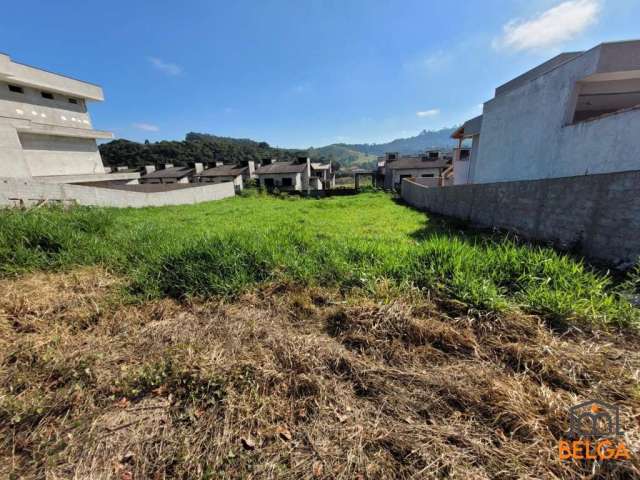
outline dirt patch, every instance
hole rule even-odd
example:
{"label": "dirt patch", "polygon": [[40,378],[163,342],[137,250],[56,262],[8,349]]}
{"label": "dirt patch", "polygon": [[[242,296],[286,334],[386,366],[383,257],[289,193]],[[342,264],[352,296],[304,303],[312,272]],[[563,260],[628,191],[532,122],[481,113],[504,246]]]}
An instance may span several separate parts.
{"label": "dirt patch", "polygon": [[[639,442],[638,337],[631,331],[552,331],[535,316],[468,317],[414,295],[394,299],[384,295],[342,297],[339,292],[278,286],[250,293],[233,302],[180,304],[170,300],[128,305],[117,301],[120,281],[102,270],[90,269],[64,274],[40,274],[0,282],[0,476],[103,479],[190,478],[632,478],[640,475],[637,453]],[[557,441],[568,429],[568,407],[593,397],[620,405],[626,443],[636,451],[632,462],[564,464],[557,459]]]}

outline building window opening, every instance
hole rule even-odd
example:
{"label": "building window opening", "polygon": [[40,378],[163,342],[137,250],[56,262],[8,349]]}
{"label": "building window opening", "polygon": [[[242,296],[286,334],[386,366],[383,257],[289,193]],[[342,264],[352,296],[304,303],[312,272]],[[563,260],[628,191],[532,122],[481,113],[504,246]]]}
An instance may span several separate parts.
{"label": "building window opening", "polygon": [[68,99],[69,103],[74,104],[78,104],[78,100],[75,98],[70,98]]}
{"label": "building window opening", "polygon": [[579,82],[577,87],[578,91],[576,106],[571,123],[578,123],[640,106],[640,78],[634,79],[588,82]]}
{"label": "building window opening", "polygon": [[19,86],[15,85],[8,85],[8,87],[11,92],[23,94],[24,92],[23,88]]}
{"label": "building window opening", "polygon": [[282,181],[282,186],[285,187],[290,187],[294,184],[293,183],[291,178],[283,178]]}
{"label": "building window opening", "polygon": [[42,98],[49,99],[49,100],[53,100],[54,98],[53,94],[49,92],[44,92],[44,90],[41,94]]}

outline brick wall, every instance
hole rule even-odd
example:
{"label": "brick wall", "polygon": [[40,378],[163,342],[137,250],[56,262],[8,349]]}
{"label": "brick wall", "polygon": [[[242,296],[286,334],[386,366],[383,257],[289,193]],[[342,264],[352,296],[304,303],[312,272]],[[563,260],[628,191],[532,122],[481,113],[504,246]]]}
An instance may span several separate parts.
{"label": "brick wall", "polygon": [[402,185],[402,197],[408,204],[420,209],[460,219],[479,226],[500,228],[516,232],[526,238],[548,242],[560,248],[575,248],[586,256],[624,268],[638,261],[640,254],[640,170],[616,173],[539,180],[451,186],[436,188],[428,188],[405,179]]}

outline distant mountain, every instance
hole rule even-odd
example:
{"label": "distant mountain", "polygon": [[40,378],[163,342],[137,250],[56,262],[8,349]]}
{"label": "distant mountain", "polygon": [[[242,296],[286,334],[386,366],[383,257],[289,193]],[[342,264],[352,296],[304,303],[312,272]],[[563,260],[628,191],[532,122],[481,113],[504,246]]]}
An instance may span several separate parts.
{"label": "distant mountain", "polygon": [[424,130],[414,137],[400,138],[387,143],[375,144],[335,144],[348,149],[357,151],[367,155],[380,156],[387,152],[397,152],[401,154],[417,154],[429,149],[448,149],[453,148],[456,144],[455,140],[451,139],[451,135],[457,127],[443,128],[439,130],[431,131]]}
{"label": "distant mountain", "polygon": [[322,160],[326,161],[337,162],[343,167],[359,166],[360,167],[371,167],[375,165],[377,158],[375,155],[371,155],[349,148],[349,146],[338,144],[334,144],[323,147],[315,148],[309,148],[308,153],[309,157],[315,160]]}
{"label": "distant mountain", "polygon": [[220,160],[231,163],[252,160],[258,162],[265,158],[277,158],[281,160],[292,160],[301,155],[308,155],[313,160],[321,162],[336,162],[345,168],[355,166],[369,168],[376,166],[376,157],[388,152],[398,152],[402,154],[416,154],[432,148],[452,148],[456,142],[449,137],[455,128],[446,128],[435,131],[423,131],[415,137],[397,139],[387,143],[377,144],[334,144],[306,150],[286,149],[271,147],[268,143],[245,139],[239,139],[192,132],[187,134],[184,141],[167,141],[139,143],[121,139],[100,145],[100,150],[104,163],[111,166],[126,165],[133,167],[156,163],[170,163],[181,165],[193,162]]}

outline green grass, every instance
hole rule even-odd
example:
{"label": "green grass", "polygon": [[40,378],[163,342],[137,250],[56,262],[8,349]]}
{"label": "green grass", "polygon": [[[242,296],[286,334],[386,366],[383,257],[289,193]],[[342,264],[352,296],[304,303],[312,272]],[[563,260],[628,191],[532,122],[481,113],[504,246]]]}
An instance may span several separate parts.
{"label": "green grass", "polygon": [[41,269],[58,269],[81,265],[99,264],[131,278],[131,291],[143,298],[224,295],[234,295],[251,286],[268,281],[287,281],[301,284],[371,289],[383,278],[401,287],[414,286],[461,301],[480,311],[503,311],[516,308],[544,316],[555,321],[589,321],[604,324],[627,325],[638,321],[638,312],[620,294],[611,277],[551,249],[518,244],[509,238],[459,231],[439,220],[395,203],[388,195],[377,193],[320,200],[284,199],[255,195],[190,206],[123,210],[85,208],[0,212],[0,276]]}

